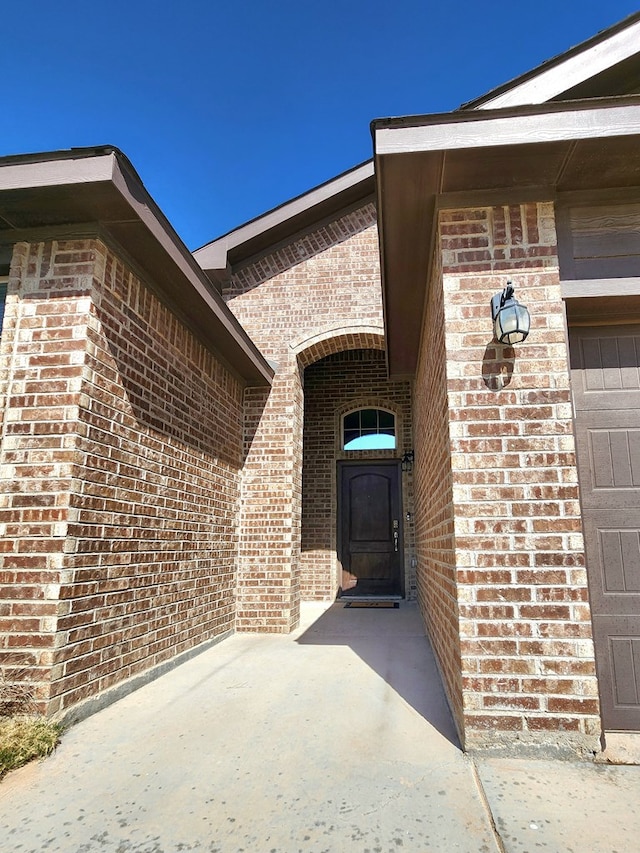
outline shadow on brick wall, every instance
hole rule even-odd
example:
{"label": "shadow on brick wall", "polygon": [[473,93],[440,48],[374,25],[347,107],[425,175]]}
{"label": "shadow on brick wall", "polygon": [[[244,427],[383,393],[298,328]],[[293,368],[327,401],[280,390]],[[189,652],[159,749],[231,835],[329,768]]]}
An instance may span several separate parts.
{"label": "shadow on brick wall", "polygon": [[515,363],[515,352],[512,346],[502,344],[493,339],[486,347],[482,364],[482,378],[488,389],[495,392],[502,390],[509,385],[512,379]]}

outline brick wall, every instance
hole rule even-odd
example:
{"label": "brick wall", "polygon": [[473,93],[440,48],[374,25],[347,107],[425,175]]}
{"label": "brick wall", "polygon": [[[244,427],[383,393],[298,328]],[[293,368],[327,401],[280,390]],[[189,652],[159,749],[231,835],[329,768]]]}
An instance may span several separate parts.
{"label": "brick wall", "polygon": [[245,395],[245,461],[242,479],[237,617],[237,630],[289,633],[299,622],[301,479],[302,455],[302,389],[299,375],[295,370],[278,370],[270,393],[255,389],[248,389]]}
{"label": "brick wall", "polygon": [[78,460],[75,437],[81,391],[91,272],[81,253],[68,252],[63,244],[56,259],[52,244],[31,247],[21,243],[15,247],[8,286],[8,296],[0,349],[0,383],[2,426],[0,452],[0,662],[7,680],[18,676],[31,686],[36,704],[45,710],[51,693],[51,672],[62,643],[57,631],[57,619],[68,611],[68,605],[60,601],[60,587],[72,578],[66,564],[70,496]]}
{"label": "brick wall", "polygon": [[[460,630],[464,741],[467,748],[512,744],[556,746],[560,749],[596,749],[600,723],[578,491],[563,309],[560,291],[552,204],[527,205],[441,212],[440,240],[444,302],[452,484],[455,526],[455,579]],[[533,321],[528,341],[511,349],[492,341],[489,300],[506,285],[507,277],[512,278],[518,299],[528,306]],[[453,588],[448,570],[441,586],[454,619]],[[446,656],[440,660],[445,673],[450,665]],[[444,655],[454,655],[449,640]]]}
{"label": "brick wall", "polygon": [[454,528],[453,486],[449,429],[443,290],[439,270],[436,270],[425,308],[424,326],[414,388],[415,498],[415,528],[417,563],[417,590],[419,603],[439,666],[454,718],[460,732],[465,731],[462,696],[457,574]]}
{"label": "brick wall", "polygon": [[33,668],[33,679],[49,712],[59,711],[233,628],[236,574],[239,471],[242,461],[242,389],[239,383],[122,262],[98,240],[18,245],[14,254],[7,334],[2,337],[5,402],[0,467],[0,521],[3,525],[2,560],[4,628],[12,631],[3,646]]}
{"label": "brick wall", "polygon": [[[302,599],[330,600],[336,596],[339,581],[336,554],[336,464],[338,459],[397,458],[412,447],[411,412],[411,384],[407,381],[388,381],[384,353],[379,350],[360,349],[337,353],[314,363],[304,371],[304,447],[302,525]],[[397,447],[395,451],[356,451],[346,452],[341,449],[341,425],[342,415],[357,408],[382,408],[396,415]],[[405,591],[408,598],[415,597],[415,580],[411,565],[411,524],[406,521],[405,514],[413,511],[409,489],[411,474],[404,473],[403,488],[405,528]]]}
{"label": "brick wall", "polygon": [[288,631],[297,625],[301,588],[309,588],[301,576],[302,469],[303,451],[303,402],[302,369],[317,359],[344,349],[367,347],[383,333],[377,234],[374,205],[368,205],[333,221],[237,271],[223,291],[229,306],[264,355],[278,365],[270,394],[249,390],[246,395],[245,462],[242,483],[242,510],[237,623],[239,630]]}

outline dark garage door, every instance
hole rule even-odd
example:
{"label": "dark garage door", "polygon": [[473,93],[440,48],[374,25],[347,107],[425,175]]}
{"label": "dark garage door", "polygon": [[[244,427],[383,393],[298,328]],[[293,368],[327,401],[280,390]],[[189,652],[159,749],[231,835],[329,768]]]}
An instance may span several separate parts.
{"label": "dark garage door", "polygon": [[609,326],[570,329],[572,384],[576,414],[577,449],[589,583],[604,729],[609,730],[640,730],[640,325]]}

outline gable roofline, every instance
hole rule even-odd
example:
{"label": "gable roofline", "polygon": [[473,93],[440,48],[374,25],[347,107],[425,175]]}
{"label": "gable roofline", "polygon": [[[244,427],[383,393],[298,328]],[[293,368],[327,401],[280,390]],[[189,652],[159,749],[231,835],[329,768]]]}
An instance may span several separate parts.
{"label": "gable roofline", "polygon": [[264,254],[279,245],[311,230],[327,220],[368,201],[374,201],[375,188],[373,160],[369,160],[274,208],[195,250],[193,256],[205,272],[215,281],[222,281],[228,278],[236,266]]}
{"label": "gable roofline", "polygon": [[161,295],[169,306],[214,354],[247,385],[269,385],[273,377],[272,369],[216,291],[145,187],[129,160],[117,147],[106,146],[0,157],[0,246],[11,246],[17,242],[82,236],[100,239],[125,253],[124,259],[141,272],[143,279]]}
{"label": "gable roofline", "polygon": [[640,53],[640,12],[637,12],[566,51],[544,62],[535,68],[491,90],[487,93],[461,105],[460,110],[493,109],[543,103],[563,96],[571,100],[586,95],[578,89],[590,80],[613,75],[616,68]]}
{"label": "gable roofline", "polygon": [[[369,160],[262,214],[196,249],[192,256],[216,286],[230,278],[234,271],[317,227],[328,220],[369,201],[375,202],[374,160]],[[458,112],[525,106],[547,102],[566,94],[573,100],[585,97],[581,89],[596,77],[609,82],[616,68],[619,81],[626,77],[627,64],[637,58],[638,91],[640,91],[640,12],[631,15],[567,51],[547,61],[530,71],[461,106]]]}

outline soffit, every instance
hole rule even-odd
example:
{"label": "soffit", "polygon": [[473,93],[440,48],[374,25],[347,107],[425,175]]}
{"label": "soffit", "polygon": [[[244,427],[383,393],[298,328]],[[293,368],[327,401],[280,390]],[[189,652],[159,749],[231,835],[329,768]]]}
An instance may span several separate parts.
{"label": "soffit", "polygon": [[422,324],[422,310],[434,247],[437,210],[446,207],[469,207],[529,200],[550,200],[564,192],[640,187],[640,98],[633,97],[501,110],[379,120],[373,123],[378,199],[378,221],[381,238],[383,292],[389,367],[391,375],[412,374],[415,369]]}
{"label": "soffit", "polygon": [[106,147],[0,159],[0,243],[6,244],[55,236],[99,234],[116,242],[140,270],[146,279],[210,349],[248,384],[263,385],[270,383],[273,371],[231,313],[160,210],[146,191],[130,163],[117,149]]}
{"label": "soffit", "polygon": [[567,316],[570,325],[598,325],[618,323],[634,323],[640,321],[640,295],[636,294],[629,295],[609,295],[605,297],[578,297],[565,300]]}

